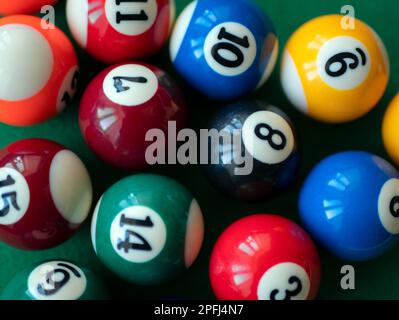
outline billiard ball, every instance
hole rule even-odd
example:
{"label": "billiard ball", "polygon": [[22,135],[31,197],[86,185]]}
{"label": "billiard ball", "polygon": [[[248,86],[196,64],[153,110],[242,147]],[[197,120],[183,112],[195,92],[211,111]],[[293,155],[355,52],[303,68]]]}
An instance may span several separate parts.
{"label": "billiard ball", "polygon": [[301,190],[299,203],[300,215],[304,225],[311,235],[329,250],[333,254],[341,259],[354,261],[367,260],[381,255],[399,241],[399,172],[383,159],[377,156],[365,152],[355,151],[349,151],[332,155],[324,160],[315,167],[306,180]]}
{"label": "billiard ball", "polygon": [[252,2],[244,0],[234,1],[234,5],[228,0],[202,0],[193,2],[187,6],[180,16],[173,31],[170,44],[170,55],[173,63],[178,72],[195,88],[205,95],[214,99],[233,99],[247,94],[262,86],[270,76],[275,66],[278,54],[278,40],[272,22],[262,9]]}
{"label": "billiard ball", "polygon": [[386,49],[381,39],[371,27],[358,19],[354,20],[356,28],[350,28],[344,24],[345,17],[338,15],[329,15],[316,18],[304,24],[293,34],[287,43],[282,61],[281,80],[283,88],[288,98],[296,108],[313,118],[324,122],[335,123],[347,122],[361,117],[374,108],[386,90],[389,77],[389,60]]}
{"label": "billiard ball", "polygon": [[[292,182],[296,174],[299,164],[299,155],[296,134],[291,121],[280,109],[259,101],[248,100],[234,103],[222,109],[211,121],[208,127],[210,134],[208,141],[208,163],[203,166],[206,175],[214,186],[226,194],[241,200],[259,200],[267,198],[288,187]],[[219,133],[214,137],[210,131],[215,130]]]}
{"label": "billiard ball", "polygon": [[70,238],[87,217],[90,209],[92,198],[92,188],[90,178],[86,168],[80,159],[71,151],[52,141],[40,139],[27,139],[15,142],[0,151],[0,195],[2,199],[0,209],[0,239],[10,245],[24,249],[46,249],[57,245]]}
{"label": "billiard ball", "polygon": [[63,260],[49,260],[32,266],[24,270],[12,279],[6,287],[0,297],[1,300],[102,300],[108,298],[107,290],[102,282],[93,272],[86,268],[81,267],[69,261]]}
{"label": "billiard ball", "polygon": [[173,278],[192,265],[199,253],[202,244],[204,232],[204,224],[201,210],[197,202],[186,188],[169,178],[157,175],[147,174],[140,174],[125,178],[114,185],[103,195],[97,205],[93,216],[91,232],[93,246],[98,257],[111,271],[127,281],[142,285],[152,285],[161,283]]}
{"label": "billiard ball", "polygon": [[384,117],[383,124],[383,140],[385,147],[388,152],[390,156],[397,165],[399,165],[399,138],[398,140],[399,132],[399,93],[392,101],[389,106]]}
{"label": "billiard ball", "polygon": [[0,5],[0,15],[4,15],[27,14],[33,14],[39,12],[42,7],[48,5],[53,5],[59,0],[25,0],[21,1],[7,0],[1,0]]}
{"label": "billiard ball", "polygon": [[130,60],[141,59],[152,55],[159,51],[168,39],[175,16],[175,7],[174,0],[67,0],[66,14],[69,27],[76,41],[83,48],[94,58],[105,63],[117,63]]}
{"label": "billiard ball", "polygon": [[30,16],[8,16],[0,20],[0,84],[0,121],[10,125],[23,126],[37,124],[55,116],[62,111],[73,96],[77,87],[78,67],[77,57],[70,41],[61,30],[54,26],[41,27],[41,18]]}
{"label": "billiard ball", "polygon": [[166,137],[168,133],[168,124],[174,122],[178,131],[186,126],[186,111],[185,102],[180,91],[171,78],[163,71],[154,66],[140,63],[129,63],[109,67],[94,78],[85,91],[81,103],[79,115],[80,127],[86,141],[93,151],[101,158],[107,162],[119,168],[133,170],[142,169],[148,166],[146,158],[146,150],[153,143],[146,137],[151,129],[162,130]]}
{"label": "billiard ball", "polygon": [[289,220],[279,216],[267,214],[257,214],[240,219],[228,227],[222,234],[217,241],[212,252],[210,262],[210,279],[212,288],[217,298],[221,300],[299,300],[314,299],[318,290],[320,279],[320,263],[318,253],[311,239],[301,227]]}

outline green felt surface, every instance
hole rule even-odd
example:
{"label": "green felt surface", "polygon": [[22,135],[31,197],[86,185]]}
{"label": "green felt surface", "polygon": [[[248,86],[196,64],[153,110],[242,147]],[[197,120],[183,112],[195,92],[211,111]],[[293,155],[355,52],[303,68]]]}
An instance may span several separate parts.
{"label": "green felt surface", "polygon": [[[381,139],[381,121],[387,105],[399,88],[399,62],[395,59],[399,54],[399,45],[397,27],[399,4],[398,0],[352,0],[256,0],[268,12],[275,24],[282,46],[296,28],[309,19],[324,14],[339,13],[342,5],[351,4],[355,6],[357,17],[369,23],[381,36],[389,51],[392,73],[388,89],[383,99],[373,111],[358,121],[342,125],[327,125],[315,122],[296,111],[285,98],[280,85],[278,67],[265,87],[253,95],[257,98],[268,101],[281,108],[292,118],[299,134],[302,156],[301,170],[295,185],[286,192],[268,201],[252,204],[236,202],[223,196],[212,188],[197,166],[168,166],[153,168],[151,172],[160,172],[173,177],[187,186],[197,198],[204,212],[206,222],[205,243],[199,259],[187,273],[164,286],[142,287],[127,284],[114,276],[102,266],[96,257],[90,242],[90,226],[89,222],[71,239],[61,246],[47,251],[35,252],[21,251],[0,243],[0,292],[4,288],[9,279],[33,262],[49,258],[70,259],[93,270],[104,278],[114,298],[156,298],[163,297],[214,298],[208,279],[208,265],[210,252],[215,241],[224,228],[237,219],[245,215],[262,212],[280,214],[298,221],[297,198],[301,184],[311,168],[326,156],[339,151],[353,149],[366,150],[387,158]],[[104,67],[92,60],[79,49],[79,55],[82,72],[79,94],[65,112],[49,122],[29,128],[18,128],[0,125],[0,147],[16,140],[29,137],[36,137],[53,139],[71,148],[84,160],[92,176],[95,192],[95,202],[110,185],[129,174],[112,168],[97,159],[84,143],[78,127],[78,107],[81,94],[90,79]],[[399,256],[398,247],[382,257],[372,261],[354,264],[356,271],[356,291],[343,291],[340,287],[340,269],[345,263],[320,250],[323,271],[320,291],[318,297],[322,299],[399,299]],[[208,101],[198,96],[177,77],[186,92],[190,107],[190,124],[194,129],[205,128],[207,122],[221,104]],[[173,73],[165,47],[162,53],[149,61]],[[64,0],[56,8],[57,15],[56,24],[69,34],[65,19]],[[189,0],[177,0],[178,13],[187,4]]]}

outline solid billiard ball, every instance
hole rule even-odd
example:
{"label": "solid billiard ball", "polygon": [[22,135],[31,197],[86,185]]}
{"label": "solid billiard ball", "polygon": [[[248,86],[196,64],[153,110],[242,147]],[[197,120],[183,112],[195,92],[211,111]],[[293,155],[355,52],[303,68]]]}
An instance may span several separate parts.
{"label": "solid billiard ball", "polygon": [[26,269],[13,278],[6,287],[0,297],[1,300],[101,300],[109,298],[107,291],[101,280],[90,270],[79,266],[69,261],[63,260],[50,260],[35,265]]}
{"label": "solid billiard ball", "polygon": [[153,55],[161,49],[168,39],[175,16],[175,4],[173,0],[68,0],[66,9],[68,25],[76,41],[83,48],[96,59],[105,63],[114,63],[145,58]]}
{"label": "solid billiard ball", "polygon": [[289,186],[295,177],[299,164],[299,155],[295,131],[291,121],[280,109],[262,102],[249,100],[235,103],[224,108],[211,120],[207,130],[217,130],[220,139],[215,139],[210,132],[208,143],[208,163],[202,167],[212,184],[226,194],[242,200],[260,200],[271,196]]}
{"label": "solid billiard ball", "polygon": [[110,67],[99,74],[88,86],[81,101],[79,116],[81,130],[86,141],[91,148],[100,158],[117,167],[135,170],[147,167],[146,152],[151,143],[146,137],[151,129],[161,130],[167,136],[169,123],[174,122],[178,131],[186,126],[186,111],[185,102],[180,91],[171,78],[163,71],[154,66],[140,63],[130,63]]}
{"label": "solid billiard ball", "polygon": [[55,116],[62,111],[73,96],[77,88],[78,66],[77,56],[71,43],[64,33],[55,26],[41,27],[41,18],[30,16],[8,16],[0,20],[0,116],[0,121],[10,125],[23,126],[37,124]]}
{"label": "solid billiard ball", "polygon": [[86,218],[90,210],[92,199],[92,188],[90,178],[86,168],[80,159],[71,151],[52,141],[40,139],[26,139],[11,144],[0,151],[0,195],[2,199],[0,207],[0,239],[10,245],[24,249],[46,249],[57,245],[70,238]]}
{"label": "solid billiard ball", "polygon": [[384,253],[399,241],[399,172],[387,162],[379,157],[368,153],[356,151],[350,151],[332,155],[324,160],[314,168],[305,182],[301,190],[299,203],[300,215],[304,225],[311,235],[336,256],[345,260],[367,260],[378,256]]}
{"label": "solid billiard ball", "polygon": [[247,94],[262,86],[270,76],[275,66],[278,54],[278,40],[272,22],[262,9],[251,1],[236,0],[232,6],[231,0],[202,0],[193,2],[187,6],[180,16],[173,31],[170,44],[170,55],[173,63],[178,72],[195,88],[203,94],[214,99],[233,99]]}
{"label": "solid billiard ball", "polygon": [[318,290],[320,279],[320,263],[318,253],[311,239],[302,228],[293,222],[280,216],[265,214],[259,214],[246,217],[235,222],[224,231],[217,241],[212,252],[210,262],[210,279],[212,288],[217,298],[221,300],[307,300],[314,299]]}
{"label": "solid billiard ball", "polygon": [[389,106],[384,117],[383,124],[383,141],[386,149],[390,156],[397,165],[399,165],[399,105],[399,93],[392,101]]}
{"label": "solid billiard ball", "polygon": [[201,248],[204,234],[204,224],[201,210],[197,202],[186,188],[169,178],[150,174],[140,174],[123,179],[115,184],[103,195],[98,203],[93,216],[91,232],[93,246],[98,257],[111,271],[127,281],[142,285],[151,285],[158,284],[171,279],[191,266],[197,257]]}
{"label": "solid billiard ball", "polygon": [[27,14],[33,14],[39,12],[43,6],[49,5],[53,5],[59,0],[25,0],[21,1],[7,0],[1,0],[0,5],[0,15],[4,15]]}
{"label": "solid billiard ball", "polygon": [[363,22],[356,18],[354,28],[344,27],[346,18],[340,15],[328,15],[316,18],[304,24],[290,38],[286,46],[282,62],[281,75],[281,80],[284,91],[293,105],[301,111],[313,118],[324,122],[337,123],[350,121],[361,117],[374,108],[386,90],[389,77],[389,60],[385,46],[375,31]]}

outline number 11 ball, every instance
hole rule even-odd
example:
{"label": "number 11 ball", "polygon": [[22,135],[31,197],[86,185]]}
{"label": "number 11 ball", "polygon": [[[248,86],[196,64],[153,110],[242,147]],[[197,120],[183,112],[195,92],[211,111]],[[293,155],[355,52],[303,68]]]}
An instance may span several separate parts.
{"label": "number 11 ball", "polygon": [[374,108],[386,90],[389,77],[389,60],[385,46],[375,31],[365,23],[359,20],[347,21],[348,18],[340,15],[327,15],[311,20],[299,28],[291,37],[286,46],[282,62],[281,77],[282,86],[291,103],[301,111],[313,118],[324,122],[339,123],[351,121],[361,117]]}
{"label": "number 11 ball", "polygon": [[107,267],[122,278],[130,282],[142,285],[152,285],[161,283],[173,278],[193,264],[199,253],[202,244],[204,232],[204,224],[201,210],[197,202],[186,188],[169,178],[157,175],[147,174],[141,174],[126,178],[112,186],[102,197],[98,203],[93,216],[91,232],[93,246],[98,257]]}
{"label": "number 11 ball", "polygon": [[250,93],[264,84],[274,69],[278,53],[278,40],[272,23],[263,10],[250,1],[242,0],[235,0],[233,5],[231,0],[202,0],[194,1],[183,11],[175,25],[170,44],[170,55],[176,69],[191,85],[205,95],[215,99],[232,99]]}

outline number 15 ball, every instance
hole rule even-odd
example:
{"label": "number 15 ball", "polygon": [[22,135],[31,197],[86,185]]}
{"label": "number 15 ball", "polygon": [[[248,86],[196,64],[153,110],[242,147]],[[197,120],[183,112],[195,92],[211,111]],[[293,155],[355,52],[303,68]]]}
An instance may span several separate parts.
{"label": "number 15 ball", "polygon": [[262,10],[250,1],[235,0],[233,5],[231,0],[203,0],[192,2],[183,12],[177,22],[171,38],[170,51],[171,57],[175,67],[186,80],[195,88],[204,94],[214,99],[232,99],[247,94],[263,85],[273,71],[276,62],[278,50],[278,40],[271,21]]}
{"label": "number 15 ball", "polygon": [[291,103],[303,112],[311,117],[324,122],[341,123],[357,119],[364,115],[374,108],[386,90],[389,76],[389,59],[385,48],[380,38],[373,29],[360,20],[354,20],[354,27],[340,15],[330,15],[317,18],[308,22],[299,28],[290,38],[285,49],[282,65],[281,78],[283,88]]}

